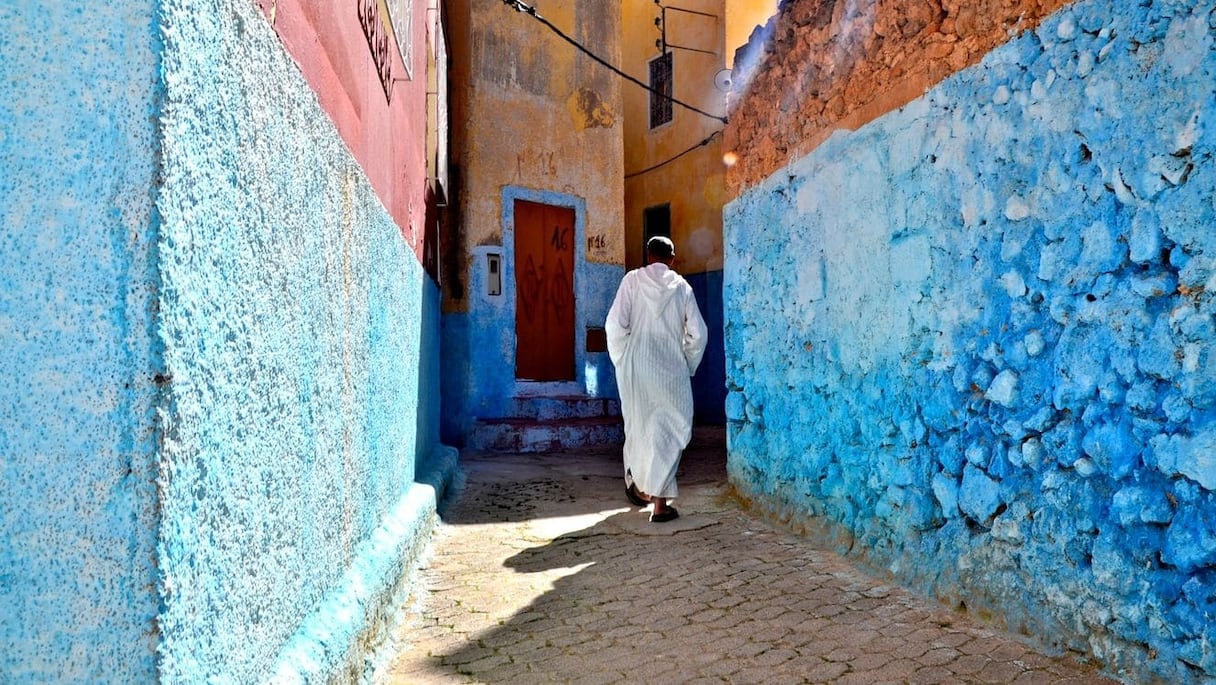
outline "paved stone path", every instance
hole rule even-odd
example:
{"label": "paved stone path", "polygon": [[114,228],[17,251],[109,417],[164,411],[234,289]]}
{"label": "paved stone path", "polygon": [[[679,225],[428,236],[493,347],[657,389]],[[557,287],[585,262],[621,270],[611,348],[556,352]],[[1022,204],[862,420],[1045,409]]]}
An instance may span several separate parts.
{"label": "paved stone path", "polygon": [[411,602],[397,639],[398,651],[375,679],[382,685],[445,683],[573,683],[595,685],[622,683],[823,683],[854,684],[903,683],[1086,684],[1113,683],[1073,656],[1048,657],[1017,639],[865,574],[833,553],[745,513],[727,496],[723,449],[712,433],[700,434],[681,465],[678,521],[650,525],[645,512],[626,503],[616,454],[462,455],[467,484],[443,517],[430,560],[421,571],[421,591]]}

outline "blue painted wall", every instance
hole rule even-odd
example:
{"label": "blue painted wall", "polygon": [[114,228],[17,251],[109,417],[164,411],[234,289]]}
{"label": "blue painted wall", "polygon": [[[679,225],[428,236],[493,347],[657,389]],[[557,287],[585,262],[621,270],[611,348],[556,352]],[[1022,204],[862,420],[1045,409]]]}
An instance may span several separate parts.
{"label": "blue painted wall", "polygon": [[154,682],[157,598],[155,579],[156,377],[163,365],[153,323],[157,285],[155,262],[158,226],[154,205],[157,80],[155,3],[134,1],[88,8],[55,2],[9,2],[0,7],[0,287],[0,682]]}
{"label": "blue painted wall", "polygon": [[708,343],[701,364],[692,379],[692,386],[694,398],[694,420],[697,424],[721,426],[725,424],[726,375],[723,330],[723,309],[722,294],[723,272],[718,271],[684,275],[694,291],[700,309],[709,331]]}
{"label": "blue painted wall", "polygon": [[851,133],[841,133],[727,206],[725,287],[730,467],[732,483],[766,509],[832,536],[838,544],[921,588],[1049,643],[1090,652],[1128,678],[1190,684],[1216,680],[1216,290],[1216,165],[1216,59],[1213,2],[1124,3],[1107,0],[1075,3],[905,107]]}
{"label": "blue painted wall", "polygon": [[[516,357],[515,316],[514,204],[517,199],[573,209],[575,213],[575,245],[586,245],[586,202],[579,196],[507,185],[501,195],[502,244],[474,247],[470,260],[467,311],[442,315],[443,381],[443,441],[453,444],[463,444],[465,433],[477,418],[508,417],[512,398],[516,396],[515,361]],[[619,266],[588,262],[584,251],[576,250],[574,267],[575,311],[575,389],[591,397],[617,397],[615,374],[607,353],[586,352],[586,328],[602,328],[624,270]],[[489,295],[487,255],[500,256],[502,272],[501,295]]]}
{"label": "blue painted wall", "polygon": [[0,9],[4,71],[24,76],[0,80],[0,211],[7,229],[0,240],[0,369],[4,373],[0,451],[0,682],[35,682],[310,682],[362,676],[407,585],[409,569],[434,520],[435,500],[455,457],[438,443],[438,294],[255,3],[169,1],[82,13],[39,1]]}
{"label": "blue painted wall", "polygon": [[224,679],[251,683],[270,671],[282,675],[362,668],[361,642],[371,636],[429,521],[428,502],[415,484],[419,462],[438,447],[437,389],[438,379],[423,340],[434,335],[438,293],[255,5],[215,1],[164,3],[166,108],[161,122],[163,142],[161,333],[169,382],[162,463],[162,527],[158,550],[163,596],[161,660],[164,678],[173,682]]}

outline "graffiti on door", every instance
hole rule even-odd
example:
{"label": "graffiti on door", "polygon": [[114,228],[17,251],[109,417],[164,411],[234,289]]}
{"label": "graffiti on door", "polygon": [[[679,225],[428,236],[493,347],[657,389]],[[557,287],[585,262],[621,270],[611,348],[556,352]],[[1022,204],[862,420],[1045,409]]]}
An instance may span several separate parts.
{"label": "graffiti on door", "polygon": [[556,318],[564,318],[573,308],[573,290],[571,280],[563,265],[559,262],[554,269],[547,269],[544,264],[538,266],[530,254],[519,273],[519,300],[524,317],[530,322],[539,323],[538,315],[543,317],[546,312],[551,314]]}
{"label": "graffiti on door", "polygon": [[573,209],[519,200],[516,204],[516,309],[516,377],[536,381],[553,381],[574,380],[574,256],[576,241]]}
{"label": "graffiti on door", "polygon": [[575,306],[573,272],[576,239],[573,209],[517,200],[515,215],[516,297],[517,377],[538,380],[559,380],[574,378],[574,332]]}

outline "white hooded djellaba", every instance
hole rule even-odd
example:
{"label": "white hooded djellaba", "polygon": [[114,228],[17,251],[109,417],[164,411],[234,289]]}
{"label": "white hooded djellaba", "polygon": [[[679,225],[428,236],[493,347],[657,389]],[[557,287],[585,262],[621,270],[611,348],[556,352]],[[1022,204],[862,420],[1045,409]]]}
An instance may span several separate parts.
{"label": "white hooded djellaba", "polygon": [[707,342],[707,329],[690,286],[680,275],[663,263],[658,262],[626,273],[609,312],[606,323],[608,350],[616,371],[625,431],[624,462],[626,481],[636,483],[639,490],[652,496],[671,499],[677,495],[676,473],[682,451],[691,439],[693,401],[690,379],[701,361]]}

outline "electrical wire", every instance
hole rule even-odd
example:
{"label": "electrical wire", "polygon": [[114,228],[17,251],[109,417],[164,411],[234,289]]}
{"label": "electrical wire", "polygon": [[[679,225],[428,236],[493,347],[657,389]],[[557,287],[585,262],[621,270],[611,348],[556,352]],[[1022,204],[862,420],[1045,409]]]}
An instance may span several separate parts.
{"label": "electrical wire", "polygon": [[624,175],[625,180],[644,174],[662,167],[670,163],[699,148],[709,144],[714,138],[723,132],[720,130],[714,132],[704,139],[695,145],[666,160],[639,171]]}
{"label": "electrical wire", "polygon": [[640,86],[650,92],[692,111],[725,124],[729,123],[727,118],[709,113],[679,100],[667,94],[655,89],[623,71],[592,52],[587,48],[563,32],[557,27],[539,14],[535,8],[526,4],[521,0],[502,0],[505,4],[518,11],[529,15],[547,27],[564,40],[594,60],[623,78]]}

